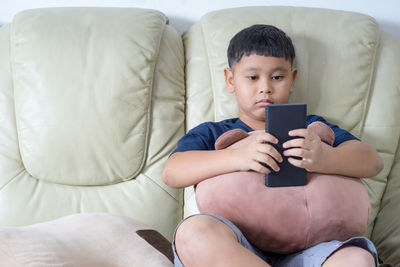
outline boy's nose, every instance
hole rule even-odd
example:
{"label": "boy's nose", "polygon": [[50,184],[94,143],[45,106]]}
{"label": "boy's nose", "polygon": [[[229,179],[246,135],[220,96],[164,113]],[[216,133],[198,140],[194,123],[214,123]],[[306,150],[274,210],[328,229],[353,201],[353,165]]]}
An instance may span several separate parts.
{"label": "boy's nose", "polygon": [[272,92],[271,88],[268,86],[269,87],[266,86],[260,89],[260,93],[265,94],[271,94]]}

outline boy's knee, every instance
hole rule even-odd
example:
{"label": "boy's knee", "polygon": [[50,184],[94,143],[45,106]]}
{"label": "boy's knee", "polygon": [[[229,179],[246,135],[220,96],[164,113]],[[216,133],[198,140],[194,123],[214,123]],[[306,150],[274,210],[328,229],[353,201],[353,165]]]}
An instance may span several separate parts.
{"label": "boy's knee", "polygon": [[175,239],[175,247],[189,247],[186,245],[190,244],[191,247],[202,244],[210,242],[215,238],[232,237],[236,238],[234,232],[226,224],[211,216],[207,215],[195,215],[185,220],[178,228],[176,232]]}
{"label": "boy's knee", "polygon": [[337,266],[345,266],[344,263],[347,266],[363,266],[367,267],[371,266],[375,266],[375,261],[373,255],[368,251],[362,248],[354,246],[350,246],[342,248],[329,257],[323,265],[324,267]]}
{"label": "boy's knee", "polygon": [[366,250],[361,248],[357,248],[357,250],[354,254],[354,259],[353,257],[354,263],[352,266],[376,266],[375,261],[373,256],[370,252]]}

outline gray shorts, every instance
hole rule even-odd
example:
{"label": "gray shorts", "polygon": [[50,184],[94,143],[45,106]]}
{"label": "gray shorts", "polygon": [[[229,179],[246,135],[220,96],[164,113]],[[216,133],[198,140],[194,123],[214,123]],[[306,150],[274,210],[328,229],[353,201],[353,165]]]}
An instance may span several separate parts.
{"label": "gray shorts", "polygon": [[[375,260],[376,266],[378,266],[378,258],[376,249],[373,243],[365,237],[354,237],[342,242],[335,240],[318,244],[302,251],[290,254],[285,254],[285,255],[261,251],[249,243],[249,242],[237,227],[230,221],[222,217],[210,214],[201,214],[214,217],[229,226],[235,233],[240,244],[261,258],[270,265],[274,267],[306,266],[307,267],[321,266],[324,261],[333,253],[343,246],[346,245],[356,246],[364,249],[370,252],[373,256]],[[175,232],[174,234],[172,246],[174,255],[174,263],[176,267],[184,267],[177,255],[175,248]]]}

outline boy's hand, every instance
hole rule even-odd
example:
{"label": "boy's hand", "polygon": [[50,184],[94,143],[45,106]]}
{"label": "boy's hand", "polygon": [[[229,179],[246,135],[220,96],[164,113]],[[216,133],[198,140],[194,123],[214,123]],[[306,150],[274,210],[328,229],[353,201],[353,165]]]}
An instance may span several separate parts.
{"label": "boy's hand", "polygon": [[270,173],[270,170],[266,166],[266,165],[275,171],[279,171],[279,167],[276,161],[282,162],[282,156],[272,145],[267,143],[268,142],[276,144],[279,142],[275,137],[270,134],[265,132],[257,133],[257,136],[249,143],[235,150],[237,157],[237,165],[241,171],[247,171],[252,170],[261,173]]}
{"label": "boy's hand", "polygon": [[[321,172],[324,168],[325,152],[330,146],[322,142],[320,138],[317,134],[312,131],[308,129],[297,129],[289,132],[289,136],[293,136],[304,137],[302,138],[296,138],[288,141],[283,144],[283,148],[285,149],[283,154],[288,157],[288,161],[293,165],[298,167],[303,168],[310,172]],[[299,157],[303,159],[296,159],[291,157]]]}

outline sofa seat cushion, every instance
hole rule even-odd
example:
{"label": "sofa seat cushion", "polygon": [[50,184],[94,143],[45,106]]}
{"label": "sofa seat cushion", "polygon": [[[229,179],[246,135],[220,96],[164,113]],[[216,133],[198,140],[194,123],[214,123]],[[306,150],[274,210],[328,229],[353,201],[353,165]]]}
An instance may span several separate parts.
{"label": "sofa seat cushion", "polygon": [[56,220],[23,227],[0,227],[0,259],[1,265],[10,267],[19,266],[63,266],[99,266],[172,266],[173,259],[171,245],[162,235],[143,224],[130,218],[103,213],[89,213],[66,216]]}

